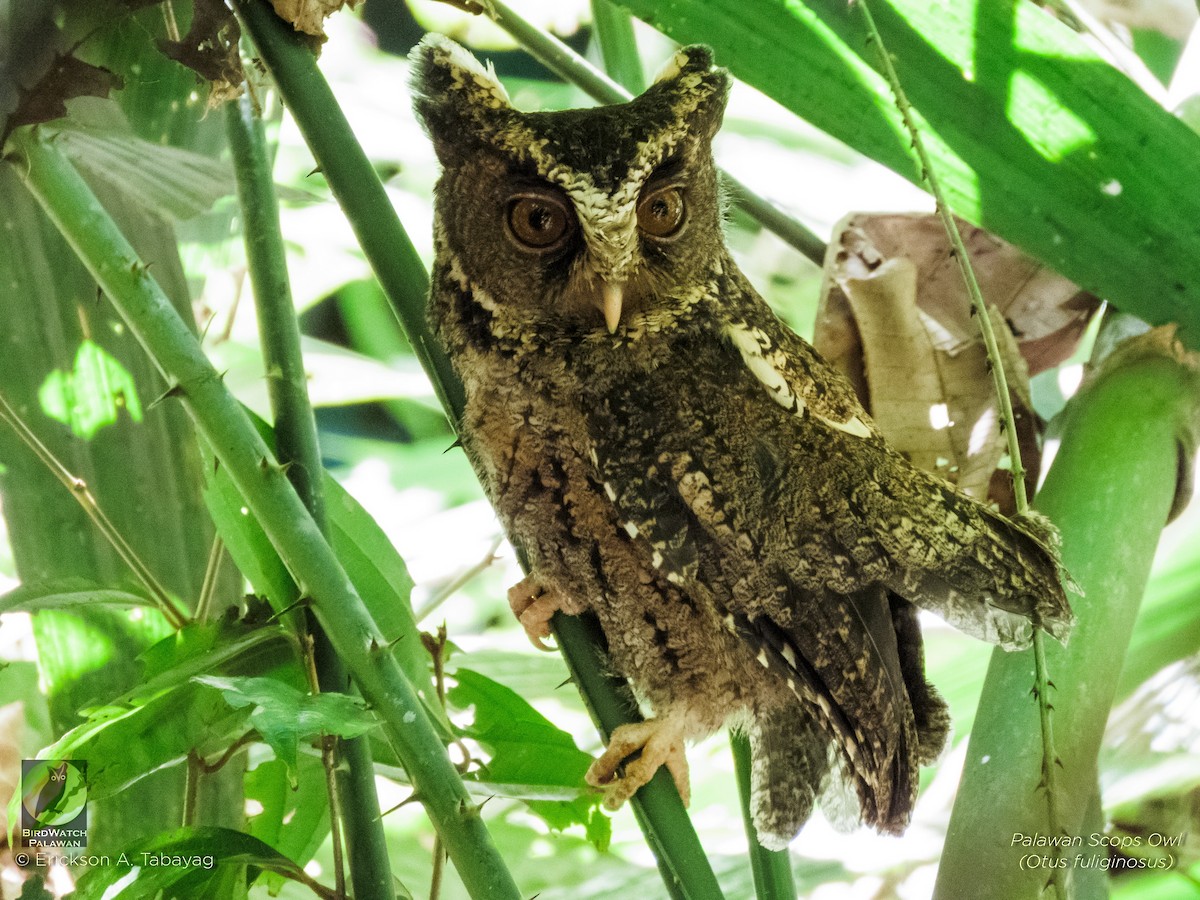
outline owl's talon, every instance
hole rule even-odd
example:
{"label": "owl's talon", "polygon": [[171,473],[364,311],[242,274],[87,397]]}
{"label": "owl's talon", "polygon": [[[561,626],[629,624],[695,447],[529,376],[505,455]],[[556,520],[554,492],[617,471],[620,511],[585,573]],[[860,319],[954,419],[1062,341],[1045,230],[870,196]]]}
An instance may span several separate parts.
{"label": "owl's talon", "polygon": [[534,576],[528,576],[520,582],[509,589],[508,596],[510,607],[533,645],[539,649],[552,652],[553,647],[546,644],[544,639],[551,636],[550,621],[554,614],[564,608],[556,591],[545,588]]}
{"label": "owl's talon", "polygon": [[[622,725],[615,729],[604,753],[592,763],[585,776],[587,783],[605,791],[604,806],[615,811],[639,789],[650,781],[660,766],[665,764],[686,807],[690,800],[689,770],[684,747],[684,731],[679,722],[669,717]],[[641,755],[635,760],[625,763],[628,757],[640,749]],[[625,762],[623,775],[616,771]]]}

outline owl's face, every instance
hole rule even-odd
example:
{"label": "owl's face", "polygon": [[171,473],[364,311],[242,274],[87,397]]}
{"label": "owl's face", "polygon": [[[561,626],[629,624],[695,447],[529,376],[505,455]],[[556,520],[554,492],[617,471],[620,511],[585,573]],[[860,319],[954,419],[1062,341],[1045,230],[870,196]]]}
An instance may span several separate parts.
{"label": "owl's face", "polygon": [[414,51],[417,109],[432,137],[444,172],[436,193],[436,236],[439,260],[489,314],[488,323],[497,335],[530,340],[600,340],[668,329],[698,302],[722,256],[718,191],[710,144],[722,118],[729,80],[725,70],[712,68],[710,51],[695,46],[681,50],[647,91],[629,103],[592,109],[525,113],[513,109],[502,86],[470,54],[446,38],[430,37]]}

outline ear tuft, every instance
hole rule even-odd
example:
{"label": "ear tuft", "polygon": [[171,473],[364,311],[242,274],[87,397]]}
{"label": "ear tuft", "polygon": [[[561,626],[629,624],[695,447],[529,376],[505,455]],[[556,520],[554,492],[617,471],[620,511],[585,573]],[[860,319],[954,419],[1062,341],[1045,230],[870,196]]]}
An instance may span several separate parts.
{"label": "ear tuft", "polygon": [[678,50],[672,57],[660,70],[653,79],[653,83],[666,82],[676,79],[685,74],[694,73],[706,74],[713,71],[714,56],[711,48],[703,45],[689,45]]}
{"label": "ear tuft", "polygon": [[667,99],[679,120],[686,123],[691,132],[711,138],[720,126],[732,78],[726,69],[715,66],[712,49],[702,45],[691,45],[678,50],[657,75],[646,94],[657,94]]}
{"label": "ear tuft", "polygon": [[490,62],[486,68],[466,49],[443,35],[427,34],[411,52],[412,73],[411,78],[415,108],[430,134],[440,155],[450,146],[474,139],[484,139],[494,128],[494,113],[499,110],[511,110],[512,106],[506,91],[497,78]]}

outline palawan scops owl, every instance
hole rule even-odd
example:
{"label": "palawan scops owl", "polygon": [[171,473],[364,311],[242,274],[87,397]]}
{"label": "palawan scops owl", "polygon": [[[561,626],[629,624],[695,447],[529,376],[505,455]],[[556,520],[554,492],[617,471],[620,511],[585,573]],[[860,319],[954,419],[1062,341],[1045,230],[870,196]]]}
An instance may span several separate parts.
{"label": "palawan scops owl", "polygon": [[1011,648],[1029,644],[1032,618],[1064,637],[1072,620],[1053,555],[1036,535],[911,465],[884,441],[845,380],[778,319],[740,273],[722,239],[720,193],[710,145],[722,119],[730,78],[701,46],[680,50],[645,93],[628,103],[593,109],[526,113],[515,110],[493,73],[448,39],[431,35],[413,52],[416,104],[444,169],[436,190],[436,256],[429,315],[467,389],[461,441],[511,537],[527,554],[533,573],[509,597],[531,637],[546,637],[551,614],[594,611],[607,638],[612,667],[626,677],[653,718],[619,728],[587,775],[615,809],[665,763],[686,800],[688,787],[684,743],[730,725],[748,732],[753,751],[753,811],[761,843],[778,848],[793,838],[827,789],[850,786],[861,820],[883,832],[902,832],[915,802],[919,765],[935,760],[949,731],[946,705],[925,678],[916,603],[973,635]]}

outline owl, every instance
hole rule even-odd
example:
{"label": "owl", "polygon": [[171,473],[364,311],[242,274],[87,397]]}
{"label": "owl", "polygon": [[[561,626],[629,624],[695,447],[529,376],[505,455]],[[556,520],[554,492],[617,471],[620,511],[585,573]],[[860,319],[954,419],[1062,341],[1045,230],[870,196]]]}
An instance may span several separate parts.
{"label": "owl", "polygon": [[769,849],[786,846],[821,801],[882,832],[903,832],[915,803],[919,765],[933,762],[947,741],[947,706],[925,678],[917,606],[932,610],[970,634],[1012,649],[1029,644],[1033,622],[1064,639],[1072,621],[1056,560],[1041,529],[1001,516],[912,464],[886,443],[845,379],[778,319],[740,272],[723,240],[721,192],[710,145],[721,121],[731,78],[702,46],[679,50],[645,92],[628,103],[582,110],[520,112],[491,71],[449,39],[430,35],[413,51],[415,102],[443,169],[435,191],[435,261],[428,315],[466,389],[460,439],[505,527],[530,564],[530,575],[510,592],[509,601],[531,638],[540,643],[554,614],[595,613],[606,636],[611,667],[625,677],[650,718],[618,728],[586,776],[616,809],[665,764],[686,802],[689,787],[684,745],[727,726],[745,730],[752,746],[752,808],[759,841]]}

